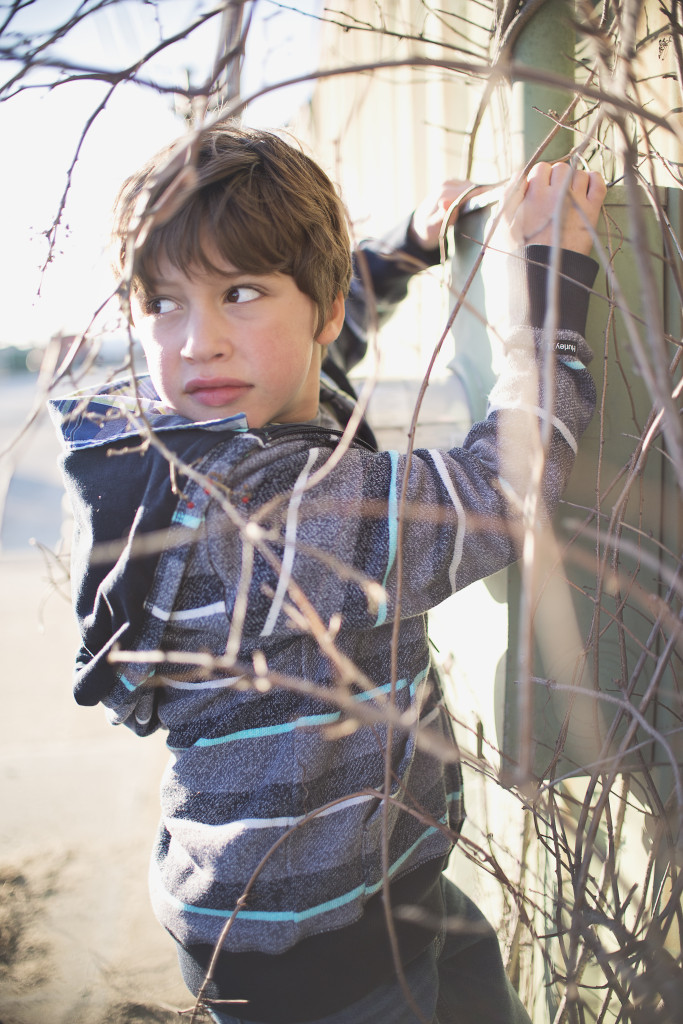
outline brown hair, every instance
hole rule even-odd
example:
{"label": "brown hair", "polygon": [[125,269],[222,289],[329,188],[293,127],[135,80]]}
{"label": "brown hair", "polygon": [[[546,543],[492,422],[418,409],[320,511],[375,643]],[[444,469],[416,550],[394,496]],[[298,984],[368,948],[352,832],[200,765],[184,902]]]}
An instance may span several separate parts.
{"label": "brown hair", "polygon": [[[202,130],[190,149],[189,164],[196,168],[185,194],[169,217],[161,208],[156,219],[153,211],[156,203],[162,208],[175,162],[169,159],[175,147],[166,147],[123,184],[116,202],[113,231],[117,271],[124,270],[129,243],[136,230],[140,202],[152,216],[152,228],[134,255],[133,288],[146,287],[163,256],[185,274],[200,270],[217,271],[206,252],[207,240],[222,259],[243,271],[254,273],[282,273],[293,277],[299,289],[314,301],[318,310],[318,331],[322,329],[339,290],[346,296],[351,278],[350,245],[343,206],[332,182],[311,158],[273,133],[241,127],[228,122]],[[175,173],[189,177],[180,166]]]}

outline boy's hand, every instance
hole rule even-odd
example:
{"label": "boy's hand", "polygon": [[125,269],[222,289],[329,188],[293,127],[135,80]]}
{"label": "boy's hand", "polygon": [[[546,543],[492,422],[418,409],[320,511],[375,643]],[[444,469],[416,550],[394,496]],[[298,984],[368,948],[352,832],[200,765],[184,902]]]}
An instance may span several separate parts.
{"label": "boy's hand", "polygon": [[453,224],[457,218],[462,200],[465,196],[477,195],[491,186],[473,187],[473,183],[466,180],[451,179],[443,182],[438,191],[428,194],[417,207],[412,216],[409,232],[413,241],[426,251],[434,250],[438,245],[444,219],[451,206],[452,210],[447,226]]}
{"label": "boy's hand", "polygon": [[506,197],[504,212],[495,236],[494,245],[512,251],[523,246],[534,244],[551,245],[554,241],[556,220],[560,219],[559,243],[561,248],[589,255],[594,244],[589,226],[595,230],[606,193],[606,186],[600,173],[571,168],[567,163],[538,163],[530,171],[525,182]]}

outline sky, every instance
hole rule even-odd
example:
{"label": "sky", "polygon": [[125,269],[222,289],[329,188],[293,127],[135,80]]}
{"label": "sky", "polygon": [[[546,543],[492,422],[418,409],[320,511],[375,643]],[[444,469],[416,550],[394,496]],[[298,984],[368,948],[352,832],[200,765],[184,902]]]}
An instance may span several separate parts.
{"label": "sky", "polygon": [[[0,249],[0,345],[43,345],[54,333],[79,333],[87,326],[91,315],[111,291],[112,280],[105,255],[111,205],[121,182],[163,145],[182,134],[184,124],[171,96],[128,84],[117,89],[86,138],[73,177],[73,185],[51,265],[41,273],[47,254],[45,232],[51,228],[83,125],[107,93],[106,86],[93,82],[68,83],[51,90],[39,86],[55,76],[46,70],[33,73],[31,88],[0,103],[0,130],[5,156],[0,165],[0,190],[4,244]],[[70,33],[68,43],[52,53],[105,68],[131,63],[159,38],[158,15],[163,18],[162,32],[166,37],[187,24],[194,12],[216,10],[221,4],[168,0],[155,5],[129,0],[106,7]],[[299,12],[316,13],[321,0],[296,0],[296,11],[270,0],[256,0],[242,78],[242,94],[247,96],[272,83],[312,70],[317,60],[317,21]],[[167,85],[182,82],[189,71],[193,85],[203,81],[213,62],[220,17],[216,17],[184,43],[177,45],[154,64],[155,79]],[[285,124],[310,93],[310,85],[272,92],[249,106],[244,119],[250,125],[275,128]],[[80,6],[76,0],[35,0],[16,27],[24,31],[46,31]],[[6,62],[0,69],[3,83],[13,68]],[[114,326],[117,314],[113,303],[109,323]]]}

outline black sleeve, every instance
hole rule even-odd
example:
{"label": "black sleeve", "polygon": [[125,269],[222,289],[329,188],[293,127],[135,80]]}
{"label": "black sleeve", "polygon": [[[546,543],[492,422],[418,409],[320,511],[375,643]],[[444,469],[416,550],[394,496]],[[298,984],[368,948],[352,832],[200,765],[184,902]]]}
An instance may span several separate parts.
{"label": "black sleeve", "polygon": [[[510,324],[543,329],[547,306],[548,272],[552,257],[552,247],[542,245],[531,245],[522,249],[515,258],[508,260],[507,271],[509,276]],[[590,295],[598,269],[596,261],[591,257],[569,250],[562,250],[559,263],[558,324],[564,330],[584,336]]]}

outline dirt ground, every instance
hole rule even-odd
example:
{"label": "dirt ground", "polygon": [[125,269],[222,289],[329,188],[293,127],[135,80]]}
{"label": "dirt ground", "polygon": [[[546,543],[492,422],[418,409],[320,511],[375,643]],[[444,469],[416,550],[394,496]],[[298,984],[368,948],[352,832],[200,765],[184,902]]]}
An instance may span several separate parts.
{"label": "dirt ground", "polygon": [[0,619],[3,633],[2,714],[0,726],[0,1024],[136,1024],[182,1020],[173,1010],[193,1004],[178,972],[173,944],[154,919],[147,894],[147,870],[158,810],[158,783],[166,755],[160,736],[142,740],[107,723],[100,708],[78,708],[70,694],[70,672],[75,640],[70,605],[51,588],[41,557],[37,554],[0,560]]}
{"label": "dirt ground", "polygon": [[[0,460],[1,551],[0,556],[0,649],[2,661],[0,719],[0,1024],[138,1024],[187,1020],[174,1012],[194,1002],[181,980],[172,941],[154,919],[147,892],[147,873],[158,813],[158,786],[166,755],[161,735],[140,740],[126,730],[108,725],[101,708],[78,708],[71,695],[71,667],[77,643],[70,602],[64,597],[64,573],[28,542],[31,536],[54,549],[61,528],[61,486],[56,461],[57,447],[51,425],[45,420],[10,456]],[[0,379],[0,452],[20,422],[31,399],[31,381]]]}

